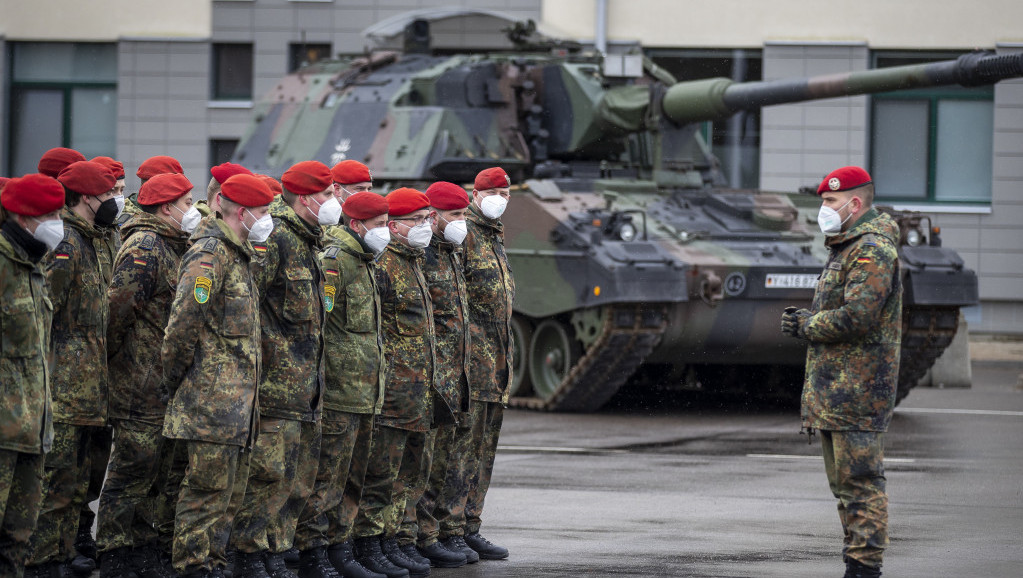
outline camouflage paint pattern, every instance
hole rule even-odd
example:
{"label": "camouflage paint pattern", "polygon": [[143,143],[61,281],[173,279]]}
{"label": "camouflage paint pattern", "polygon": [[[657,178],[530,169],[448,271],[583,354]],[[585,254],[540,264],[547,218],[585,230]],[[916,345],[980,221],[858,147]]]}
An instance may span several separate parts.
{"label": "camouflage paint pattern", "polygon": [[162,424],[156,425],[142,421],[128,420],[114,420],[114,443],[106,469],[106,479],[99,497],[96,534],[99,550],[103,552],[123,547],[141,547],[158,539],[154,515],[155,501],[151,496],[151,491],[158,478],[160,466],[166,462],[165,455],[170,445],[162,435]]}
{"label": "camouflage paint pattern", "polygon": [[479,532],[484,502],[492,478],[499,436],[503,422],[504,407],[501,403],[482,402],[473,404],[471,411],[471,442],[468,471],[468,493],[465,508],[465,534],[469,534]]}
{"label": "camouflage paint pattern", "polygon": [[[336,544],[331,539],[337,532],[337,513],[340,508],[350,468],[361,415],[324,409],[322,420],[322,433],[319,460],[312,491],[302,510],[295,533],[294,544],[301,551]],[[335,523],[331,526],[332,519]]]}
{"label": "camouflage paint pattern", "polygon": [[30,538],[35,529],[43,494],[44,456],[38,453],[31,453],[0,449],[0,575],[19,578],[23,575],[26,562],[30,554]]}
{"label": "camouflage paint pattern", "polygon": [[883,464],[883,433],[870,431],[821,431],[821,440],[826,473],[831,491],[838,500],[837,508],[844,534],[843,557],[856,560],[868,566],[877,567],[881,565],[884,551],[889,543],[887,530],[888,522],[888,502]]}
{"label": "camouflage paint pattern", "polygon": [[416,544],[419,531],[416,513],[416,506],[424,494],[429,479],[436,428],[424,432],[414,432],[408,436],[397,478],[392,502],[384,517],[388,520],[385,536],[395,536],[399,545]]}
{"label": "camouflage paint pattern", "polygon": [[172,549],[174,529],[174,520],[181,484],[184,478],[188,463],[187,442],[165,438],[165,449],[162,454],[157,477],[152,490],[154,505],[154,526],[158,536],[157,544],[160,550],[170,555]]}
{"label": "camouflage paint pattern", "polygon": [[440,403],[435,403],[434,423],[454,422],[459,423],[467,422],[470,399],[468,387],[470,358],[470,341],[468,317],[468,297],[461,259],[456,245],[434,235],[426,248],[423,271],[429,290],[435,326],[435,344],[437,363],[434,380],[435,390]]}
{"label": "camouflage paint pattern", "polygon": [[342,500],[339,508],[327,511],[329,540],[332,545],[341,543],[353,539],[353,529],[358,513],[363,491],[363,487],[370,458],[375,419],[372,415],[354,414],[358,419],[354,425],[355,435],[351,448],[346,450],[351,452],[350,465],[346,476],[338,480],[338,484],[344,488]]}
{"label": "camouflage paint pattern", "polygon": [[[367,459],[367,465],[357,512],[352,531],[352,538],[356,539],[384,535],[389,528],[392,533],[396,530],[396,516],[394,504],[402,498],[397,490],[397,482],[405,451],[405,447],[414,432],[384,425],[377,422],[373,425],[371,446]],[[404,506],[403,502],[399,511],[403,511]]]}
{"label": "camouflage paint pattern", "polygon": [[418,544],[425,546],[453,535],[464,535],[465,520],[465,509],[469,493],[472,441],[471,430],[467,423],[464,427],[451,424],[440,425],[437,429],[433,449],[429,478],[426,491],[416,505],[416,515],[418,523]]}

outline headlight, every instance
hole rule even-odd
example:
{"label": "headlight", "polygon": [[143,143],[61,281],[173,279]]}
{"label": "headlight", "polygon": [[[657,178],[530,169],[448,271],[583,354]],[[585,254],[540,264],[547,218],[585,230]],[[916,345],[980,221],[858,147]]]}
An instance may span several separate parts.
{"label": "headlight", "polygon": [[907,244],[914,247],[920,245],[923,239],[922,233],[918,229],[914,228],[908,231],[906,236]]}
{"label": "headlight", "polygon": [[623,223],[620,227],[618,231],[618,235],[621,240],[626,242],[630,242],[635,238],[636,234],[636,230],[634,226],[630,223]]}

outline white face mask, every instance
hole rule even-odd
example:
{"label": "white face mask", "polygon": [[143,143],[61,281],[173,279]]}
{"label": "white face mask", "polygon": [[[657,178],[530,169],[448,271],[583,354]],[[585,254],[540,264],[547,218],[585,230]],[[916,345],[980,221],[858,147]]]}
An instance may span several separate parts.
{"label": "white face mask", "polygon": [[818,223],[821,230],[825,235],[830,236],[840,234],[842,225],[852,216],[851,212],[845,219],[841,218],[839,212],[851,203],[852,198],[844,205],[837,210],[826,206],[822,206],[819,212],[818,219]]}
{"label": "white face mask", "polygon": [[363,236],[363,238],[366,243],[375,254],[378,255],[386,248],[390,241],[390,233],[388,227],[377,227],[372,229],[367,230]]}
{"label": "white face mask", "polygon": [[[247,236],[248,240],[260,243],[264,242],[272,232],[274,227],[271,215],[267,214],[255,221],[251,228],[245,226],[244,221],[242,221],[242,225],[248,232]],[[255,218],[246,208],[245,210],[246,213]]]}
{"label": "white face mask", "polygon": [[195,230],[200,221],[202,216],[198,209],[193,206],[188,209],[188,211],[183,212],[174,204],[170,205],[182,215],[182,219],[178,223],[181,230],[190,234]]}
{"label": "white face mask", "polygon": [[428,246],[433,235],[432,226],[429,220],[425,222],[410,228],[406,237],[410,246],[414,248],[424,248]]}
{"label": "white face mask", "polygon": [[43,243],[52,251],[63,241],[64,235],[63,219],[56,219],[43,221],[33,218],[38,224],[36,229],[33,234],[34,238]]}
{"label": "white face mask", "polygon": [[445,218],[446,226],[443,233],[444,239],[457,245],[461,245],[467,234],[467,226],[465,220],[447,221]]}
{"label": "white face mask", "polygon": [[487,218],[494,219],[500,218],[503,214],[509,200],[500,195],[495,194],[483,198],[478,204],[479,209]]}
{"label": "white face mask", "polygon": [[115,218],[119,218],[122,214],[124,210],[125,206],[125,199],[123,195],[118,195],[113,197],[115,201],[117,208],[117,213]]}
{"label": "white face mask", "polygon": [[338,225],[342,212],[341,202],[333,196],[322,204],[311,198],[309,199],[318,204],[319,210],[317,217],[318,223],[323,226],[332,225]]}

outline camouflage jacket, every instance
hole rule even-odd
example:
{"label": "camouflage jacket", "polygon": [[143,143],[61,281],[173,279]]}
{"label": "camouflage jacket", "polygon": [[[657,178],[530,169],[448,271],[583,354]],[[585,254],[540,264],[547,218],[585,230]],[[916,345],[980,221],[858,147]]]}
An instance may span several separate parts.
{"label": "camouflage jacket", "polygon": [[826,240],[831,253],[817,286],[809,317],[801,328],[809,344],[802,404],[803,426],[826,430],[886,431],[892,416],[899,371],[901,330],[902,289],[900,285],[897,248],[900,228],[891,217],[871,209],[849,230]]}
{"label": "camouflage jacket", "polygon": [[65,207],[62,212],[65,228],[64,239],[55,251],[48,253],[42,262],[47,273],[50,296],[54,309],[50,348],[51,358],[51,387],[55,422],[79,425],[105,425],[107,416],[108,384],[106,334],[109,316],[106,289],[112,272],[104,263],[112,264],[113,258],[104,254],[111,248],[106,238],[107,231],[93,226]]}
{"label": "camouflage jacket", "polygon": [[326,249],[319,256],[326,278],[324,298],[326,305],[326,323],[324,329],[324,338],[326,346],[326,385],[324,409],[363,414],[379,414],[383,403],[385,382],[380,300],[376,288],[374,254],[369,248],[364,246],[358,236],[345,227],[335,226],[328,228],[324,236]]}
{"label": "camouflage jacket", "polygon": [[158,425],[163,422],[168,398],[163,379],[161,349],[172,302],[176,292],[180,259],[187,246],[188,235],[175,226],[142,211],[135,213],[121,228],[125,240],[115,260],[113,278],[107,292],[110,314],[107,336],[110,388],[109,413],[111,418],[138,420]]}
{"label": "camouflage jacket", "polygon": [[323,399],[324,367],[322,329],[324,321],[324,277],[317,257],[322,231],[320,226],[306,224],[289,206],[275,203],[270,209],[275,228],[265,243],[252,244],[261,257],[252,270],[260,297],[260,314],[262,330],[263,368],[260,386],[260,407],[262,415],[302,421],[317,421],[320,417]]}
{"label": "camouflage jacket", "polygon": [[471,355],[470,391],[473,400],[507,403],[512,375],[511,319],[515,285],[505,251],[503,225],[500,221],[487,218],[472,203],[467,214],[467,235],[463,245],[465,279],[468,296],[470,329],[472,342]]}
{"label": "camouflage jacket", "polygon": [[432,425],[433,404],[432,395],[435,361],[435,329],[428,289],[422,272],[423,250],[411,248],[393,240],[379,258],[376,270],[377,287],[380,295],[386,366],[386,381],[384,403],[376,422],[382,425],[412,431],[428,431]]}
{"label": "camouflage jacket", "polygon": [[425,251],[423,270],[432,303],[436,337],[435,347],[438,363],[435,369],[435,389],[451,418],[460,424],[467,423],[470,399],[468,388],[470,341],[467,310],[468,302],[466,286],[459,252],[454,244],[443,240],[434,235]]}
{"label": "camouflage jacket", "polygon": [[206,218],[201,221],[191,238],[193,243],[181,258],[177,288],[165,332],[162,349],[163,371],[170,398],[164,422],[163,435],[170,438],[205,441],[247,447],[253,442],[259,415],[257,399],[261,357],[259,313],[257,295],[250,268],[252,250],[248,242],[240,240],[219,218]]}
{"label": "camouflage jacket", "polygon": [[21,247],[0,234],[0,329],[2,333],[2,347],[0,351],[0,426],[0,449],[33,454],[49,452],[53,439],[52,414],[48,359],[49,339],[53,308],[47,294],[45,276],[41,266],[31,261]]}

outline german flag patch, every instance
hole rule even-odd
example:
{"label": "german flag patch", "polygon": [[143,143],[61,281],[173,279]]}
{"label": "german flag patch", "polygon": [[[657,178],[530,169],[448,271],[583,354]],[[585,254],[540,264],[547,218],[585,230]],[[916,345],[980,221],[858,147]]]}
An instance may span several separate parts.
{"label": "german flag patch", "polygon": [[324,271],[326,275],[329,275],[338,276],[338,270],[334,269],[325,269]]}
{"label": "german flag patch", "polygon": [[135,264],[140,266],[144,266],[148,263],[145,259],[139,258],[135,258],[134,261]]}
{"label": "german flag patch", "polygon": [[200,267],[207,270],[213,270],[215,265],[211,262],[201,261],[200,263]]}
{"label": "german flag patch", "polygon": [[265,253],[267,250],[267,246],[264,244],[253,244],[253,249],[257,252],[261,253]]}
{"label": "german flag patch", "polygon": [[55,253],[54,257],[57,259],[62,260],[68,260],[70,257],[69,253],[63,252],[58,252],[60,253]]}
{"label": "german flag patch", "polygon": [[872,263],[872,259],[868,257],[859,257],[861,258],[857,258],[856,262],[860,264]]}

